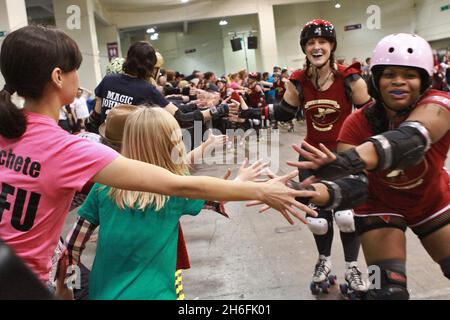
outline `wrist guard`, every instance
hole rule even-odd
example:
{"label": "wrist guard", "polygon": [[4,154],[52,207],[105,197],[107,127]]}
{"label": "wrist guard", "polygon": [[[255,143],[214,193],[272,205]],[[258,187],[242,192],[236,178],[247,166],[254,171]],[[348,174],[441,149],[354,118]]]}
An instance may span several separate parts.
{"label": "wrist guard", "polygon": [[348,176],[333,182],[329,181],[322,181],[322,183],[326,185],[329,195],[329,202],[324,206],[319,208],[323,210],[333,210],[338,211],[351,209],[360,205],[366,201],[368,192],[368,176],[364,173],[360,173],[360,174]]}
{"label": "wrist guard", "polygon": [[211,107],[209,111],[214,121],[215,120],[221,118],[228,115],[229,111],[229,108],[227,104],[222,104],[220,105]]}
{"label": "wrist guard", "polygon": [[203,124],[204,118],[202,113],[200,110],[196,110],[192,112],[184,113],[179,109],[175,112],[174,116],[175,118],[182,128],[193,127],[195,121],[201,121]]}
{"label": "wrist guard", "polygon": [[364,161],[360,157],[354,148],[337,154],[337,159],[329,164],[324,165],[318,169],[312,171],[314,176],[322,180],[328,180],[332,181],[349,175],[356,174],[361,172],[365,169],[366,165]]}
{"label": "wrist guard", "polygon": [[[301,184],[295,181],[291,180],[288,182],[287,186],[295,190],[301,190],[316,191],[316,189],[311,185],[305,187],[301,187],[300,185]],[[312,197],[296,197],[296,201],[297,201],[305,205],[309,205],[311,202]]]}

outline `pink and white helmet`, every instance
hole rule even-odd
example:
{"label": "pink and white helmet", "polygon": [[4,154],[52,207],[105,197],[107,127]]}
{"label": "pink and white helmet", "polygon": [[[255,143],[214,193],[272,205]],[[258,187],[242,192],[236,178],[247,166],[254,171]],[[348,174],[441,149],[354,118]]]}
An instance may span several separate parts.
{"label": "pink and white helmet", "polygon": [[420,36],[412,34],[399,33],[386,36],[378,43],[373,53],[370,67],[372,71],[374,67],[379,66],[394,65],[399,66],[414,67],[425,70],[431,77],[433,74],[433,52],[428,42]]}

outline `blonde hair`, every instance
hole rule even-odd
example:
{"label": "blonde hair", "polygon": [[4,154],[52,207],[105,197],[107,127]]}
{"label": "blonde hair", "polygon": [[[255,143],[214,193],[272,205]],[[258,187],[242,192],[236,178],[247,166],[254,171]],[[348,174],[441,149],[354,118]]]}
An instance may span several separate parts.
{"label": "blonde hair", "polygon": [[241,80],[239,73],[235,73],[231,74],[229,78],[230,78],[231,81],[237,81]]}
{"label": "blonde hair", "polygon": [[[182,140],[182,135],[181,130],[176,120],[170,113],[159,107],[148,107],[139,109],[128,116],[124,130],[122,149],[122,155],[131,159],[137,160],[155,165],[166,169],[177,175],[185,175],[189,173],[185,146]],[[126,207],[144,210],[152,204],[157,212],[164,206],[169,199],[169,196],[151,193],[123,190],[115,188],[111,188],[108,195],[115,201],[119,208],[123,209]]]}

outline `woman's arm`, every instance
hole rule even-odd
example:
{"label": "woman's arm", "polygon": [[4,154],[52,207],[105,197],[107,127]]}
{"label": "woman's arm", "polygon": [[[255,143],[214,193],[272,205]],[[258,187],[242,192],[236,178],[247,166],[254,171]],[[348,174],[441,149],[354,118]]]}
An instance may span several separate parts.
{"label": "woman's arm", "polygon": [[207,140],[201,144],[201,145],[190,152],[189,152],[187,156],[189,160],[189,164],[196,164],[200,162],[204,158],[205,152],[206,151],[211,149],[207,149],[209,148],[214,148],[218,147],[219,148],[226,144],[229,138],[225,135],[214,135],[211,129]]}
{"label": "woman's arm", "polygon": [[[418,122],[427,130],[432,143],[439,141],[450,129],[450,110],[445,108],[442,106],[434,104],[425,104],[417,107],[413,110],[406,121],[411,121]],[[361,158],[366,164],[366,169],[372,170],[378,167],[378,155],[375,147],[372,142],[366,142],[354,148]]]}
{"label": "woman's arm", "polygon": [[277,210],[293,225],[293,220],[288,215],[292,215],[304,222],[304,217],[295,208],[316,216],[316,212],[310,208],[295,200],[296,197],[308,197],[316,195],[316,192],[301,190],[294,190],[286,186],[287,181],[297,175],[296,170],[288,175],[262,183],[225,181],[217,178],[198,176],[177,176],[166,169],[120,156],[94,176],[92,181],[102,184],[122,189],[148,192],[187,198],[224,201],[235,201],[258,200]]}
{"label": "woman's arm", "polygon": [[372,99],[368,93],[368,90],[367,85],[364,79],[360,78],[359,78],[355,81],[350,82],[350,86],[352,91],[352,103],[356,106],[361,106],[367,103]]}
{"label": "woman's arm", "polygon": [[316,170],[315,174],[320,178],[333,180],[343,176],[367,170],[403,169],[414,165],[421,161],[431,144],[440,140],[450,129],[450,111],[448,107],[430,103],[421,105],[415,108],[405,122],[401,123],[398,129],[388,131],[380,135],[372,137],[366,142],[336,155],[322,145],[319,150],[304,142],[303,145],[307,150],[295,148],[297,152],[309,161],[289,164],[302,169]]}
{"label": "woman's arm", "polygon": [[[316,180],[314,177],[310,177],[301,183],[296,183],[294,180],[289,182],[292,188],[299,190],[304,189],[317,191],[318,195],[308,198],[297,199],[305,205],[312,203],[322,210],[334,210],[338,211],[351,209],[360,205],[366,201],[368,193],[368,176],[364,173],[359,173],[361,174],[352,175],[333,181],[323,181],[315,183],[311,183]],[[267,205],[259,211],[262,212],[269,209]],[[269,177],[275,177],[269,169]],[[259,202],[255,202],[250,205],[262,204]]]}

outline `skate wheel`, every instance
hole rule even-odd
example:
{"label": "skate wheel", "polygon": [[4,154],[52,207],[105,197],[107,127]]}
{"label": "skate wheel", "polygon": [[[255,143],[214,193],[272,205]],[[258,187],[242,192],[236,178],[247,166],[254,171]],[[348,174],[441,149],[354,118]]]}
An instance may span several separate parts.
{"label": "skate wheel", "polygon": [[334,275],[332,275],[328,277],[328,280],[331,286],[335,285],[337,281],[337,277]]}
{"label": "skate wheel", "polygon": [[325,282],[321,284],[320,287],[321,291],[326,294],[328,294],[330,291],[330,287],[331,287],[329,283],[327,282]]}
{"label": "skate wheel", "polygon": [[346,284],[340,284],[340,290],[343,295],[347,295],[348,291],[348,285]]}
{"label": "skate wheel", "polygon": [[315,283],[311,283],[310,286],[311,293],[314,295],[318,295],[320,292],[319,288],[317,287]]}

